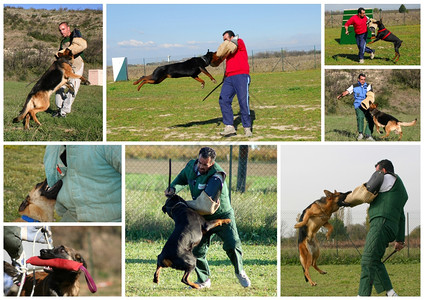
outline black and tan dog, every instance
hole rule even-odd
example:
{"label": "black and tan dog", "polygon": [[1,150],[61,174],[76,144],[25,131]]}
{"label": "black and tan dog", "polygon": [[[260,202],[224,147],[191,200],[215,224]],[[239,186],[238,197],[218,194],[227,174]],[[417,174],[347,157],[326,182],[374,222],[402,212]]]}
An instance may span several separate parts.
{"label": "black and tan dog", "polygon": [[14,123],[21,122],[25,117],[24,126],[25,129],[29,129],[29,121],[31,116],[38,125],[42,125],[41,124],[35,115],[39,112],[46,111],[50,105],[50,96],[54,93],[61,87],[65,85],[73,92],[73,87],[69,84],[68,80],[72,78],[75,79],[80,79],[82,84],[90,84],[86,78],[80,75],[75,74],[72,69],[72,65],[74,57],[71,50],[67,49],[63,52],[58,54],[57,59],[36,83],[28,95],[24,105],[19,115],[13,119]]}
{"label": "black and tan dog", "polygon": [[352,192],[342,193],[335,191],[332,194],[329,190],[324,190],[325,196],[320,199],[315,201],[305,209],[300,217],[298,223],[293,227],[299,228],[298,245],[301,265],[303,269],[306,282],[309,282],[312,286],[316,286],[316,282],[312,281],[309,271],[310,266],[312,266],[321,274],[326,274],[326,272],[317,267],[317,260],[319,256],[319,244],[316,238],[316,234],[323,225],[328,230],[326,236],[327,240],[329,239],[333,230],[333,226],[328,222],[333,212],[337,211],[342,206],[349,206],[349,204],[343,202],[348,194]]}
{"label": "black and tan dog", "polygon": [[[25,281],[22,291],[21,296],[30,296],[32,292],[34,296],[78,296],[80,288],[79,279],[81,271],[72,271],[61,268],[57,268],[53,267],[53,268],[38,272],[33,273],[26,275]],[[40,259],[49,259],[58,258],[70,260],[82,263],[84,267],[87,267],[86,263],[82,256],[73,249],[62,245],[51,249],[44,249],[40,250]],[[4,263],[4,267],[5,273],[12,277],[16,277],[19,276],[16,269],[8,263]],[[35,280],[35,287],[33,286]]]}
{"label": "black and tan dog", "polygon": [[[387,29],[382,22],[382,19],[378,20],[373,20],[373,18],[369,26],[372,32],[371,42],[367,44],[371,44],[381,40],[388,42],[392,42],[394,45],[395,55],[393,59],[394,63],[398,61],[400,57],[399,49],[401,46],[403,41],[401,40]],[[373,26],[374,23],[377,26]]]}
{"label": "black and tan dog", "polygon": [[230,223],[231,219],[220,219],[207,221],[193,209],[189,208],[185,200],[177,195],[174,195],[167,199],[165,204],[162,208],[163,212],[168,214],[175,221],[175,227],[171,235],[165,244],[157,259],[157,268],[152,282],[159,283],[159,276],[161,268],[170,267],[179,270],[183,270],[184,274],[181,281],[185,284],[197,289],[199,288],[199,285],[190,281],[189,278],[190,274],[194,269],[196,265],[196,258],[192,252],[193,248],[201,241],[203,234],[215,227]]}
{"label": "black and tan dog", "polygon": [[383,138],[387,138],[392,130],[399,135],[399,140],[401,140],[403,134],[401,126],[412,126],[416,124],[417,120],[416,118],[414,121],[408,122],[402,122],[390,115],[385,113],[377,109],[378,105],[375,103],[371,103],[368,108],[370,113],[373,118],[374,123],[378,132],[381,134],[380,127],[384,127],[386,134]]}
{"label": "black and tan dog", "polygon": [[137,89],[139,90],[143,85],[147,83],[152,84],[158,84],[167,78],[191,77],[201,83],[202,89],[206,83],[202,79],[198,77],[201,72],[208,76],[215,84],[217,82],[210,73],[205,68],[210,65],[214,54],[213,52],[208,51],[204,56],[200,57],[194,57],[186,61],[178,63],[175,63],[157,67],[152,74],[147,76],[143,76],[133,83],[135,85],[139,84]]}
{"label": "black and tan dog", "polygon": [[62,180],[60,180],[50,188],[47,184],[47,179],[42,182],[37,184],[29,193],[19,207],[19,213],[22,217],[14,221],[17,222],[54,222],[54,208],[56,203],[56,199],[59,192],[62,186]]}

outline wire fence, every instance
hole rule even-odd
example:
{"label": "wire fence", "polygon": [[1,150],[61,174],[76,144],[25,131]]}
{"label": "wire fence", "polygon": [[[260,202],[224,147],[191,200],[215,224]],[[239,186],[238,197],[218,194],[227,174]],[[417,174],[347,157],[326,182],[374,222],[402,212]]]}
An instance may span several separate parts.
{"label": "wire fence", "polygon": [[[248,51],[250,73],[285,72],[315,69],[321,69],[321,52],[318,46],[312,45],[305,48],[307,50],[297,50],[293,48],[279,48],[264,50],[256,50]],[[168,64],[184,61],[192,57],[197,57],[205,54],[192,54],[173,57],[160,57],[142,58],[140,63],[136,64],[129,61],[128,72],[129,79],[132,79],[151,74],[157,67]],[[223,75],[225,70],[225,60],[220,66],[213,68],[208,66],[208,72],[214,75]],[[113,81],[112,67],[108,65],[107,80]]]}
{"label": "wire fence", "polygon": [[[217,154],[216,162],[227,172],[226,184],[230,187],[231,199],[231,204],[235,212],[238,230],[243,241],[249,240],[256,243],[274,243],[277,239],[277,167],[276,162],[277,150],[276,146],[264,146],[219,146],[213,147]],[[172,180],[185,166],[190,159],[196,159],[201,146],[126,146],[126,235],[128,240],[141,239],[161,239],[170,235],[173,229],[173,223],[171,219],[163,214],[161,209],[165,201],[164,190],[168,187],[169,162],[168,158],[171,158],[171,174]],[[191,200],[191,196],[187,187],[178,194],[187,200]]]}
{"label": "wire fence", "polygon": [[[410,10],[406,13],[400,13],[396,11],[386,11],[379,9],[373,11],[373,19],[383,19],[383,23],[387,26],[408,25],[420,25],[420,10],[418,9]],[[338,27],[342,27],[343,11],[325,11],[325,27],[330,28]]]}
{"label": "wire fence", "polygon": [[[365,244],[366,235],[369,229],[369,224],[366,216],[352,216],[349,209],[343,209],[334,214],[329,222],[333,225],[334,229],[329,241],[325,236],[327,230],[321,227],[316,236],[320,245],[320,249],[331,249],[331,253],[340,258],[352,257],[359,259],[363,248]],[[300,212],[288,211],[283,211],[281,216],[282,254],[286,261],[298,260],[298,242],[297,238],[298,232],[293,226],[299,216]],[[401,254],[407,258],[414,257],[419,260],[420,238],[420,212],[405,212],[406,221],[405,236],[406,248]]]}

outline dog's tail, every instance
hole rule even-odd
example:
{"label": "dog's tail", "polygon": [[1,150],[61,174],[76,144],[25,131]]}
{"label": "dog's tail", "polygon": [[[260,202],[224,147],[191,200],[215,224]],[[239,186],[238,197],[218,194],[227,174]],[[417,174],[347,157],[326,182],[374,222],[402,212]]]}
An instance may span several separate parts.
{"label": "dog's tail", "polygon": [[410,122],[400,122],[398,123],[402,126],[414,126],[416,124],[417,120],[416,118],[414,121]]}

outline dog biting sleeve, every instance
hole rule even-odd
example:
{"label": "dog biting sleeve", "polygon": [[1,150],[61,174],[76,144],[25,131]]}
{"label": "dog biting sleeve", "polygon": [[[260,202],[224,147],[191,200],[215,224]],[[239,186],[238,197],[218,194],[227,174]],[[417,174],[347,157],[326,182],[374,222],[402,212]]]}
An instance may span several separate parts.
{"label": "dog biting sleeve", "polygon": [[76,37],[74,38],[73,39],[71,45],[70,44],[67,48],[72,51],[73,55],[78,54],[85,50],[87,47],[87,41],[80,37]]}

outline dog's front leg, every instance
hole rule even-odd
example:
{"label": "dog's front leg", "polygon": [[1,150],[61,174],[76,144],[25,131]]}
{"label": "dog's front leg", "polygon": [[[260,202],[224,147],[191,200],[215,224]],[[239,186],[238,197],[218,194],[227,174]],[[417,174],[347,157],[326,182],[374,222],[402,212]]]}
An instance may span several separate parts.
{"label": "dog's front leg", "polygon": [[323,224],[323,227],[327,228],[327,230],[326,239],[329,240],[334,228],[333,227],[330,223],[326,222],[328,223]]}
{"label": "dog's front leg", "polygon": [[157,265],[157,268],[154,274],[154,277],[153,282],[158,284],[159,282],[159,277],[160,271],[162,267],[159,265]]}
{"label": "dog's front leg", "polygon": [[311,214],[309,213],[309,209],[304,215],[303,219],[302,221],[297,223],[298,224],[295,224],[294,228],[299,228],[306,225],[309,219]]}

